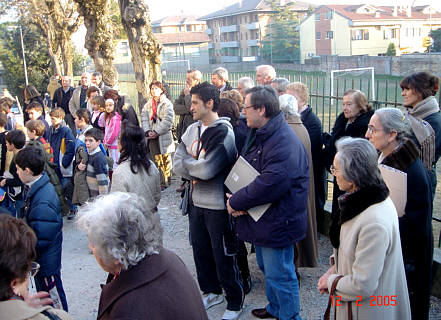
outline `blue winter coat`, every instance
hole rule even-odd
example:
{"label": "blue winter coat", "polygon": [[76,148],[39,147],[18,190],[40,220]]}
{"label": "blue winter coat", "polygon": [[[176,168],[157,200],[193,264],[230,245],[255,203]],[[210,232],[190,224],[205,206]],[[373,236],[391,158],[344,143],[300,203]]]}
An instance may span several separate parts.
{"label": "blue winter coat", "polygon": [[36,262],[40,264],[39,276],[49,276],[59,274],[61,269],[62,235],[62,228],[63,224],[60,204],[55,190],[46,173],[43,173],[42,177],[31,186],[26,196],[24,205],[23,218],[36,234],[37,238],[37,243],[36,248],[37,258]]}
{"label": "blue winter coat", "polygon": [[[75,139],[69,127],[62,125],[60,125],[56,130],[52,125],[50,129],[49,142],[53,149],[54,163],[58,166],[56,166],[55,170],[61,181],[63,177],[72,177],[72,161],[75,155]],[[63,144],[65,146],[65,150],[60,150]]]}
{"label": "blue winter coat", "polygon": [[[281,112],[264,126],[256,130],[252,130],[241,154],[260,174],[251,184],[235,193],[230,199],[230,204],[233,209],[245,211],[256,206],[268,203],[272,203],[270,207],[256,223],[249,215],[238,216],[236,223],[236,229],[240,239],[264,247],[282,248],[293,244],[301,240],[306,236],[308,191],[309,183],[309,170],[308,157],[303,145],[292,129],[288,125],[282,112]],[[253,137],[255,133],[255,142],[249,147]]]}

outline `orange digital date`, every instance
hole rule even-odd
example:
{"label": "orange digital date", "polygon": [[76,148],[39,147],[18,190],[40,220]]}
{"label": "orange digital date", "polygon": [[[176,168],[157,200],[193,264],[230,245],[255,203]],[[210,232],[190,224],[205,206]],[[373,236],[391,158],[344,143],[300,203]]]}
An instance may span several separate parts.
{"label": "orange digital date", "polygon": [[[369,297],[369,306],[396,306],[397,304],[396,295],[390,295],[392,296],[384,295],[386,296],[379,295],[377,296],[373,295]],[[337,306],[342,306],[341,302],[342,300],[341,296],[331,296],[332,304],[332,305]],[[362,302],[364,297],[360,296],[355,297],[357,298],[355,302],[357,307],[358,306],[363,306]]]}

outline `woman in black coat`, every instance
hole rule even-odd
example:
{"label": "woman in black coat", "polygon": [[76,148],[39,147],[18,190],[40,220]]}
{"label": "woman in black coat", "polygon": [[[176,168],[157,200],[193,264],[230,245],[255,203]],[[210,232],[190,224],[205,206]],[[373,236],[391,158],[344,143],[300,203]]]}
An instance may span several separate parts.
{"label": "woman in black coat", "polygon": [[121,115],[122,121],[127,120],[135,126],[139,126],[139,120],[137,115],[132,105],[128,96],[120,96],[117,90],[109,89],[104,94],[104,99],[112,99],[114,100],[117,112]]}
{"label": "woman in black coat", "polygon": [[[325,146],[323,157],[325,167],[329,171],[336,153],[335,142],[342,137],[346,136],[355,137],[364,137],[368,126],[369,121],[374,112],[372,107],[368,103],[365,94],[359,90],[349,90],[344,93],[343,100],[343,111],[337,118],[330,135],[326,133],[324,138]],[[335,217],[338,209],[338,197],[344,194],[344,192],[340,190],[334,177],[332,210],[332,217]]]}
{"label": "woman in black coat", "polygon": [[410,124],[401,111],[395,108],[384,108],[376,111],[370,121],[366,136],[380,153],[379,163],[407,173],[407,201],[403,213],[398,212],[401,242],[412,315],[412,319],[428,319],[429,315],[431,276],[433,253],[432,212],[432,201],[431,184],[428,173],[419,157],[419,150],[414,141],[405,137],[410,134]]}

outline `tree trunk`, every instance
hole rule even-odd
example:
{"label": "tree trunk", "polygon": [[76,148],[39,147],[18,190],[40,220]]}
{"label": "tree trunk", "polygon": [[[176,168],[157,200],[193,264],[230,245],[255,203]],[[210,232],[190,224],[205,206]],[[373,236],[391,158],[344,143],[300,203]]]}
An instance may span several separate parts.
{"label": "tree trunk", "polygon": [[110,5],[108,0],[98,0],[94,1],[86,0],[74,0],[78,5],[78,11],[84,18],[84,22],[87,29],[85,40],[85,47],[88,51],[89,56],[93,59],[95,66],[95,70],[101,72],[103,76],[103,82],[107,85],[114,87],[118,81],[118,73],[113,64],[115,47],[113,40],[114,36],[110,19],[109,9]]}
{"label": "tree trunk", "polygon": [[127,33],[131,52],[136,82],[136,86],[138,93],[138,106],[140,111],[150,95],[148,85],[155,80],[161,80],[161,75],[160,71],[162,46],[154,36],[152,31],[149,13],[149,9],[144,0],[119,0],[119,4],[121,13],[122,23]]}
{"label": "tree trunk", "polygon": [[60,41],[61,54],[62,58],[64,74],[73,77],[73,60],[71,52],[71,44],[70,39],[68,39],[62,34],[59,41]]}

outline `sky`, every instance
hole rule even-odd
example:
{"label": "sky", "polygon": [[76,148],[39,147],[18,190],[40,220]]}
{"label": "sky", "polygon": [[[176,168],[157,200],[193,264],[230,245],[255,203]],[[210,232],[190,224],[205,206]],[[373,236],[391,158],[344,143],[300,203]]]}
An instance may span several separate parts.
{"label": "sky", "polygon": [[[161,1],[155,0],[147,0],[150,9],[151,19],[156,20],[166,16],[181,14],[191,14],[201,16],[221,9],[239,1],[240,0],[224,0],[220,1],[212,0],[189,0],[185,1],[181,0],[165,0]],[[362,1],[358,0],[303,0],[301,1],[317,4],[315,5],[328,4],[356,4],[367,3],[375,5],[408,5],[414,3],[414,5],[428,4],[441,9],[441,1],[437,0],[371,0]]]}

